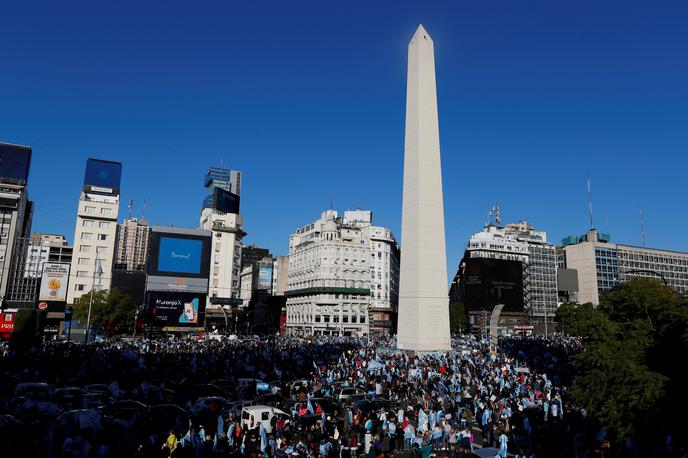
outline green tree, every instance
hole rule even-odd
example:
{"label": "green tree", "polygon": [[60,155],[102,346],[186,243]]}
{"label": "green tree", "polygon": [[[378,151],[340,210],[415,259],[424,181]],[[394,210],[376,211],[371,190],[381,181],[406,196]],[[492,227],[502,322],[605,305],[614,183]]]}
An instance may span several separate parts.
{"label": "green tree", "polygon": [[677,400],[683,396],[683,364],[676,360],[688,354],[688,303],[675,290],[654,279],[634,278],[603,294],[599,306],[565,304],[557,314],[557,323],[566,325],[566,333],[585,337],[585,343],[582,350],[574,359],[578,372],[571,394],[576,402],[601,421],[613,436],[620,440],[640,433],[646,434],[685,430],[686,422],[683,408]]}
{"label": "green tree", "polygon": [[[99,329],[111,336],[121,334],[131,333],[135,323],[135,315],[137,307],[136,301],[129,295],[122,292],[116,288],[111,290],[93,291],[93,302],[91,314],[91,324],[97,329]],[[74,317],[81,322],[86,323],[91,296],[90,292],[81,296],[74,304]]]}
{"label": "green tree", "polygon": [[450,330],[451,334],[461,334],[468,329],[468,318],[466,309],[464,303],[450,303],[449,306]]}

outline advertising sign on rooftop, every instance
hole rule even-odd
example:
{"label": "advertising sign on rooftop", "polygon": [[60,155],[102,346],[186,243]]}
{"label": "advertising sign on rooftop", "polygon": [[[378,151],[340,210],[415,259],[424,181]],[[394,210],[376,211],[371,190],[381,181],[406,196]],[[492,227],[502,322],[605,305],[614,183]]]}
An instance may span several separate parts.
{"label": "advertising sign on rooftop", "polygon": [[30,147],[23,146],[4,143],[0,143],[0,178],[21,184],[25,184],[28,179],[32,151]]}
{"label": "advertising sign on rooftop", "polygon": [[87,161],[84,180],[84,186],[89,186],[104,189],[102,190],[116,191],[120,189],[121,176],[122,172],[122,164],[118,162],[90,158]]}

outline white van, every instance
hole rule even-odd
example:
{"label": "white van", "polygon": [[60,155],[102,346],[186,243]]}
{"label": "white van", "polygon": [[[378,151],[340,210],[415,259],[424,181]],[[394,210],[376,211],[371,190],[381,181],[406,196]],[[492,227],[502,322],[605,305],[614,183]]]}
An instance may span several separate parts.
{"label": "white van", "polygon": [[242,409],[241,420],[241,427],[249,430],[257,428],[262,424],[265,431],[268,434],[272,432],[272,428],[271,421],[273,417],[278,416],[278,417],[283,416],[289,419],[289,415],[281,410],[270,406],[247,406]]}

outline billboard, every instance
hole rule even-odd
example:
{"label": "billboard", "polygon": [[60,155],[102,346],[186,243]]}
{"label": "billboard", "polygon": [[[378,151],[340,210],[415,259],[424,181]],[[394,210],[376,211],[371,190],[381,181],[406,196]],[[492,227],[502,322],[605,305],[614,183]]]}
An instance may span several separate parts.
{"label": "billboard", "polygon": [[221,212],[235,214],[239,214],[240,206],[240,196],[223,189],[215,187],[213,191],[212,202],[212,208]]}
{"label": "billboard", "polygon": [[4,143],[0,143],[0,178],[23,184],[27,182],[29,173],[32,151],[30,147],[23,146]]}
{"label": "billboard", "polygon": [[523,282],[522,263],[518,261],[482,258],[467,258],[465,262],[464,280],[465,290],[465,303],[468,309],[489,310],[497,304],[504,304],[503,311],[519,312],[523,311]]}
{"label": "billboard", "polygon": [[120,189],[121,176],[122,172],[122,164],[118,162],[89,158],[87,161],[84,180],[84,186],[96,187],[92,190],[98,191],[98,188],[103,188],[102,191],[111,192]]}
{"label": "billboard", "polygon": [[[206,231],[187,229],[165,228],[156,225],[151,233],[150,246],[150,255],[148,260],[147,271],[150,280],[150,276],[157,277],[209,278],[211,242],[210,233]],[[152,289],[149,284],[148,290]]]}
{"label": "billboard", "polygon": [[44,262],[43,267],[39,297],[39,301],[61,302],[65,302],[66,300],[70,267],[70,263]]}
{"label": "billboard", "polygon": [[202,240],[181,238],[165,236],[160,236],[159,243],[158,271],[165,272],[199,274],[201,270],[202,244]]}
{"label": "billboard", "polygon": [[272,277],[273,273],[272,264],[260,263],[258,265],[258,275],[257,290],[272,290]]}
{"label": "billboard", "polygon": [[166,292],[148,292],[148,320],[150,324],[162,327],[198,327],[203,325],[205,318],[205,314],[206,294],[201,294]]}

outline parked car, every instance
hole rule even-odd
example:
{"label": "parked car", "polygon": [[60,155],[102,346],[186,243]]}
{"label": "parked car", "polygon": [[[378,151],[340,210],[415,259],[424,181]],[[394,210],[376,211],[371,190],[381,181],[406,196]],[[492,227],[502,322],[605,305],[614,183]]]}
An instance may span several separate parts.
{"label": "parked car", "polygon": [[363,399],[368,395],[364,390],[357,388],[353,388],[349,387],[347,388],[342,388],[334,393],[336,393],[335,398],[340,402],[348,402]]}

